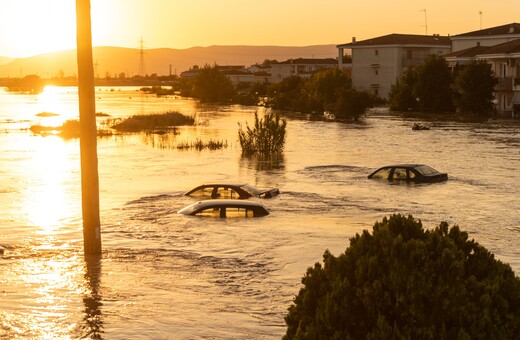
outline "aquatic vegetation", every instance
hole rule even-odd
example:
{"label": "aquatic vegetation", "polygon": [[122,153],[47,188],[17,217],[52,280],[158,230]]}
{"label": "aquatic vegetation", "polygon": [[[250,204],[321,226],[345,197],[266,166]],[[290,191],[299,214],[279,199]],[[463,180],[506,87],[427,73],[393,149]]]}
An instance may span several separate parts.
{"label": "aquatic vegetation", "polygon": [[44,135],[58,135],[66,139],[73,138],[79,138],[80,134],[80,125],[79,120],[67,120],[60,126],[51,126],[35,125],[31,126],[29,130],[35,134]]}
{"label": "aquatic vegetation", "polygon": [[140,90],[141,92],[155,94],[159,97],[162,96],[173,95],[175,94],[175,90],[173,88],[167,89],[169,88],[164,88],[161,86],[153,86],[151,87],[141,87]]}
{"label": "aquatic vegetation", "polygon": [[183,150],[194,149],[198,151],[205,150],[203,149],[216,150],[226,148],[227,148],[228,144],[227,141],[222,141],[210,140],[206,142],[203,141],[199,139],[196,139],[195,142],[186,142],[178,144],[176,148],[180,150]]}
{"label": "aquatic vegetation", "polygon": [[239,122],[239,139],[243,155],[264,154],[270,154],[282,152],[285,144],[286,128],[286,120],[280,118],[279,113],[273,113],[272,111],[268,111],[263,118],[259,118],[257,112],[255,112],[255,123],[252,129],[246,122],[246,126],[244,130],[242,128],[242,124]]}
{"label": "aquatic vegetation", "polygon": [[135,115],[124,119],[112,120],[107,122],[111,128],[121,132],[136,132],[173,129],[174,127],[186,125],[194,125],[196,119],[192,116],[187,116],[175,111],[169,111],[169,112],[146,115]]}
{"label": "aquatic vegetation", "polygon": [[[49,135],[56,135],[65,139],[80,138],[80,120],[67,120],[60,126],[52,126],[36,125],[32,125],[29,129],[32,133],[44,136]],[[97,129],[97,137],[105,137],[114,135],[113,131],[106,129]]]}
{"label": "aquatic vegetation", "polygon": [[60,115],[55,113],[49,112],[42,112],[35,115],[38,117],[55,117]]}
{"label": "aquatic vegetation", "polygon": [[42,92],[45,86],[45,82],[37,75],[28,75],[23,78],[12,80],[8,86],[7,85],[6,91],[14,93],[23,94],[38,94]]}

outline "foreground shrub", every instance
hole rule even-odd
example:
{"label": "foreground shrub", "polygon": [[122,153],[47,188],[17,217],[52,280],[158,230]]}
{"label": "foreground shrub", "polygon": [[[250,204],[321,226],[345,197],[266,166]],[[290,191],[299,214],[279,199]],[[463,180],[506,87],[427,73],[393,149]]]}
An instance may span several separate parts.
{"label": "foreground shrub", "polygon": [[349,248],[337,257],[325,251],[323,267],[319,262],[309,269],[302,281],[304,286],[296,297],[285,319],[288,327],[285,339],[471,339],[515,339],[520,333],[520,280],[507,265],[495,260],[492,254],[473,240],[468,240],[468,235],[456,226],[450,228],[444,221],[435,230],[425,231],[420,221],[399,215],[394,215],[374,225],[372,235],[367,230],[351,239]]}
{"label": "foreground shrub", "polygon": [[263,118],[259,118],[257,112],[255,112],[255,123],[252,129],[246,122],[246,127],[244,131],[240,122],[239,125],[239,139],[243,154],[247,155],[258,154],[268,154],[277,153],[283,151],[285,141],[286,125],[286,121],[280,118],[278,113],[274,114],[271,110],[265,114]]}

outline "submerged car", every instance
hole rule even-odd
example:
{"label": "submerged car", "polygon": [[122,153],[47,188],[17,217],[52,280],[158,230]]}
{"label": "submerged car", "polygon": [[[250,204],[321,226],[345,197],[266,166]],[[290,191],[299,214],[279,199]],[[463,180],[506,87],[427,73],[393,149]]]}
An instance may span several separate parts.
{"label": "submerged car", "polygon": [[260,190],[250,185],[246,184],[213,183],[211,184],[205,184],[198,186],[187,192],[183,195],[203,199],[247,199],[252,197],[267,198],[273,197],[279,194],[279,188],[274,188],[267,190]]}
{"label": "submerged car", "polygon": [[194,203],[178,211],[179,214],[192,215],[210,217],[218,217],[222,218],[231,217],[260,217],[269,215],[269,213],[265,207],[259,202],[236,199],[221,199],[217,200],[205,200]]}
{"label": "submerged car", "polygon": [[447,173],[442,173],[426,165],[420,164],[400,164],[398,165],[386,166],[378,169],[368,176],[369,179],[377,179],[393,181],[423,182],[435,182],[444,181],[448,179]]}

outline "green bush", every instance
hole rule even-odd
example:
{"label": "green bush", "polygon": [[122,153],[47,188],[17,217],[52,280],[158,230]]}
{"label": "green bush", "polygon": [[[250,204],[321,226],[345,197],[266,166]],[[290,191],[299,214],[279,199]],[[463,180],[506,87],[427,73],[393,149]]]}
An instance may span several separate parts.
{"label": "green bush", "polygon": [[259,118],[257,112],[255,112],[255,123],[252,129],[246,122],[246,127],[244,131],[240,122],[239,125],[239,139],[243,154],[247,155],[258,154],[271,154],[283,151],[285,141],[286,125],[286,121],[280,118],[279,113],[275,114],[271,111],[268,111],[263,118]]}
{"label": "green bush", "polygon": [[393,215],[374,225],[372,235],[366,230],[352,238],[346,252],[336,257],[326,251],[324,255],[324,265],[317,263],[308,270],[302,281],[304,286],[296,297],[285,319],[287,326],[286,339],[506,339],[516,339],[520,333],[520,279],[515,276],[509,265],[497,261],[489,251],[471,239],[456,226],[449,228],[445,221],[433,230],[424,230],[420,221],[410,216]]}

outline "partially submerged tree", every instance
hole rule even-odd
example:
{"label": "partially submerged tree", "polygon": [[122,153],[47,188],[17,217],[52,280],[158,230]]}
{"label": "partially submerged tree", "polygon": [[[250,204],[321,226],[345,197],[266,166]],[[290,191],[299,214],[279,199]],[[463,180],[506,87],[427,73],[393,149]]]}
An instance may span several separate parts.
{"label": "partially submerged tree", "polygon": [[280,114],[269,111],[260,119],[257,112],[255,112],[255,122],[253,127],[250,127],[247,123],[245,128],[243,131],[241,123],[239,123],[239,139],[243,154],[246,155],[260,154],[265,155],[282,152],[285,144],[286,126],[286,120],[280,118]]}
{"label": "partially submerged tree", "polygon": [[415,86],[415,93],[417,97],[419,111],[453,111],[453,93],[452,84],[453,82],[451,72],[445,59],[441,56],[432,54],[424,63],[417,68],[417,76]]}
{"label": "partially submerged tree", "polygon": [[225,74],[218,70],[217,66],[211,67],[208,65],[199,70],[194,80],[192,94],[203,102],[221,103],[228,102],[233,97],[234,89],[232,82]]}
{"label": "partially submerged tree", "polygon": [[374,225],[372,234],[365,230],[351,239],[349,248],[337,257],[326,251],[324,255],[324,265],[317,262],[313,268],[309,268],[302,282],[304,286],[296,297],[286,317],[287,328],[286,339],[515,339],[520,333],[520,279],[515,276],[509,265],[496,260],[490,252],[473,240],[468,240],[468,235],[456,226],[449,228],[445,221],[433,230],[424,230],[420,221],[410,216],[393,215]]}
{"label": "partially submerged tree", "polygon": [[490,64],[482,60],[473,60],[464,66],[457,76],[455,81],[459,92],[459,96],[457,100],[459,111],[477,115],[487,115],[494,112],[493,95],[494,87],[497,81]]}

